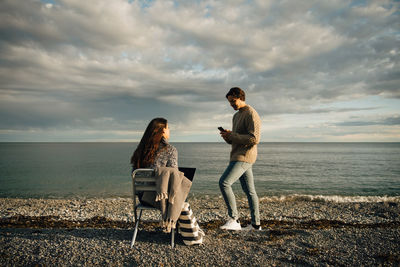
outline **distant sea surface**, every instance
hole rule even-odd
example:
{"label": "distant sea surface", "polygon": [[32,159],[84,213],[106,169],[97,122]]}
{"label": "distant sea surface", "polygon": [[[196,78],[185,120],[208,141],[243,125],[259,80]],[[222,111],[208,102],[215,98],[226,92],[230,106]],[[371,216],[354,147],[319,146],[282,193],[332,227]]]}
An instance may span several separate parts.
{"label": "distant sea surface", "polygon": [[[284,197],[301,196],[329,198],[353,198],[380,199],[388,197],[400,200],[400,143],[260,143],[258,159],[253,168],[257,192],[260,197]],[[137,144],[133,143],[0,143],[0,197],[19,198],[89,198],[130,197],[132,191],[129,159]],[[219,195],[218,180],[228,164],[230,146],[223,143],[172,143],[179,151],[179,166],[197,168],[191,193],[195,195]],[[234,186],[235,193],[243,195],[239,181]]]}

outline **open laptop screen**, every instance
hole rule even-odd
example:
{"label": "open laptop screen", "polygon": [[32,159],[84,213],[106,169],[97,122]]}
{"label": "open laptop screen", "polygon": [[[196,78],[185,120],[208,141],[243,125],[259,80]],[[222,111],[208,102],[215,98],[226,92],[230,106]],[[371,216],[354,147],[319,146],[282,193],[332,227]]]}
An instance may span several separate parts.
{"label": "open laptop screen", "polygon": [[183,172],[185,176],[186,177],[191,181],[193,181],[194,176],[196,169],[196,168],[179,167],[179,171]]}

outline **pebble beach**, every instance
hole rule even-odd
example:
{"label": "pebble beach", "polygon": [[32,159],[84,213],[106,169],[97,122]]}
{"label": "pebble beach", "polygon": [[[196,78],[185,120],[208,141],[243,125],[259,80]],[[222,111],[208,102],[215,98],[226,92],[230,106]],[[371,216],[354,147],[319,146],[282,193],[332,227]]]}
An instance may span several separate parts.
{"label": "pebble beach", "polygon": [[[199,196],[191,195],[188,200],[201,227],[206,233],[203,245],[185,246],[178,235],[175,248],[170,247],[170,235],[161,232],[158,227],[159,213],[150,211],[144,214],[135,246],[130,248],[134,225],[133,200],[128,198],[56,199],[26,199],[0,198],[0,266],[48,265],[85,266],[101,265],[128,266],[321,266],[400,266],[400,203],[399,198],[388,199],[384,201],[329,201],[317,199],[260,198],[260,206],[262,231],[223,231],[218,228],[226,221],[226,209],[221,196]],[[240,223],[245,227],[250,221],[247,199],[239,197],[237,201],[240,214]]]}

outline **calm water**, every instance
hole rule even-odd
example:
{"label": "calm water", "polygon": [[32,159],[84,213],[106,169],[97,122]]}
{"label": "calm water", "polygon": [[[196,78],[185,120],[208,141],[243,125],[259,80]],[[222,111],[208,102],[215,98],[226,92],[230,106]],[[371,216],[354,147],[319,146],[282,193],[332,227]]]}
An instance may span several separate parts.
{"label": "calm water", "polygon": [[[400,143],[264,143],[259,145],[259,157],[253,168],[257,191],[260,196],[305,195],[346,196],[400,196]],[[136,145],[135,143],[0,143],[0,197],[46,198],[87,197],[129,197],[131,193],[131,183],[129,159]],[[179,165],[183,167],[196,167],[197,171],[191,192],[195,194],[219,194],[218,181],[228,163],[230,147],[223,143],[174,143],[179,152]],[[234,192],[242,193],[238,182]]]}

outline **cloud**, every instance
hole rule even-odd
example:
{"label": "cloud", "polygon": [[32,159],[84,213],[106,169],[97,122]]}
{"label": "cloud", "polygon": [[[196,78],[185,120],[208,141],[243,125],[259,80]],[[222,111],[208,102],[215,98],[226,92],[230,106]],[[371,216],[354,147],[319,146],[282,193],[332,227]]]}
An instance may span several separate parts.
{"label": "cloud", "polygon": [[392,117],[387,117],[382,119],[378,121],[361,121],[357,120],[353,121],[349,121],[338,123],[335,125],[340,126],[362,126],[381,125],[392,126],[396,126],[400,125],[400,116],[394,116]]}
{"label": "cloud", "polygon": [[[399,3],[395,1],[332,1],[328,2],[308,1],[237,1],[233,2],[217,1],[87,1],[61,0],[50,4],[36,0],[4,0],[0,5],[0,127],[3,131],[22,130],[36,129],[45,130],[78,129],[92,131],[93,137],[109,128],[123,131],[138,130],[154,116],[165,116],[181,130],[190,127],[193,136],[200,132],[210,133],[217,125],[230,123],[229,116],[220,118],[221,114],[233,114],[225,102],[226,91],[233,86],[241,86],[248,94],[248,102],[255,107],[263,118],[296,114],[347,114],[368,111],[381,112],[382,103],[367,107],[319,108],[324,105],[341,101],[360,100],[373,96],[400,100],[399,48]],[[337,126],[350,127],[333,121]]]}

